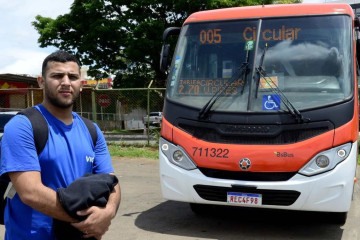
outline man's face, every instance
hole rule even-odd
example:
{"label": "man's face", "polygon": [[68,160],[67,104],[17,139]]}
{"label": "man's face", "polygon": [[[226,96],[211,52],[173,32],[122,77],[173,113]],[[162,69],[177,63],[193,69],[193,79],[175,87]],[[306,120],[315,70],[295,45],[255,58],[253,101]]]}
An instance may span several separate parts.
{"label": "man's face", "polygon": [[63,63],[59,62],[48,62],[45,75],[44,77],[40,78],[39,83],[40,87],[44,88],[45,97],[44,101],[56,107],[61,108],[67,108],[71,107],[79,95],[82,85],[80,77],[80,70],[78,65],[74,62],[67,62]]}

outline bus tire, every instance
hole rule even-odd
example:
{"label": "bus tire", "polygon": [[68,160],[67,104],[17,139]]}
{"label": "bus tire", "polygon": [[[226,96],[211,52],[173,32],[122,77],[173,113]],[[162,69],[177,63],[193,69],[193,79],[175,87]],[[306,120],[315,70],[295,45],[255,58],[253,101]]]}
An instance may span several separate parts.
{"label": "bus tire", "polygon": [[343,225],[346,223],[347,217],[348,212],[334,212],[332,213],[331,214],[331,218],[332,222],[336,224]]}
{"label": "bus tire", "polygon": [[195,213],[197,215],[204,215],[208,214],[209,206],[206,204],[200,204],[194,203],[190,203],[190,207],[193,213]]}

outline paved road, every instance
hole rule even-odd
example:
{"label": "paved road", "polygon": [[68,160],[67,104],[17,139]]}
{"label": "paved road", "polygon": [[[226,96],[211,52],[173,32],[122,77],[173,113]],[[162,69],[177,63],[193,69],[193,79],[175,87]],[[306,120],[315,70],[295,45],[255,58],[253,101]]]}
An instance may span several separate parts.
{"label": "paved road", "polygon": [[148,136],[143,134],[131,135],[110,134],[104,134],[105,138],[108,143],[119,143],[123,142],[127,144],[149,144],[153,145],[156,144],[156,139],[150,136],[149,138]]}
{"label": "paved road", "polygon": [[244,240],[251,239],[317,239],[328,239],[356,240],[360,239],[360,229],[359,225],[360,213],[360,188],[357,183],[352,209],[349,214],[347,222],[344,226],[329,223],[323,214],[306,213],[287,211],[280,211],[245,209],[230,210],[214,213],[208,216],[197,216],[192,213],[187,203],[168,201],[162,199],[160,192],[157,160],[137,159],[126,159],[122,158],[113,160],[122,184],[123,200],[117,218],[113,223],[109,232],[103,239],[108,240],[115,240],[120,239],[125,240],[144,239],[148,240],[183,239],[208,239],[231,240],[240,239]]}
{"label": "paved road", "polygon": [[[296,240],[300,239],[313,240],[360,240],[360,234],[359,220],[360,216],[360,185],[356,185],[353,204],[346,223],[344,226],[334,224],[327,221],[327,216],[322,214],[306,213],[288,211],[258,210],[244,208],[230,209],[221,209],[224,210],[211,212],[209,216],[198,216],[193,214],[187,204],[162,199],[160,191],[157,160],[114,158],[114,165],[122,187],[123,200],[118,213],[112,224],[108,233],[104,236],[103,240],[181,240],[209,239],[228,240],[259,240]],[[3,227],[0,227],[0,234],[3,235]]]}

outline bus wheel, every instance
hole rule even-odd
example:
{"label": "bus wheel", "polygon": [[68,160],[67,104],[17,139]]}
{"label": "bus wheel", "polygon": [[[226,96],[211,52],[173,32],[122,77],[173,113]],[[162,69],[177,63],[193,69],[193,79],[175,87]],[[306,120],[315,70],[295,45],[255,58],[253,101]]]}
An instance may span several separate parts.
{"label": "bus wheel", "polygon": [[331,219],[333,223],[337,224],[344,225],[347,219],[347,212],[334,212],[329,214],[331,214]]}
{"label": "bus wheel", "polygon": [[190,207],[193,212],[194,213],[198,215],[204,215],[209,213],[209,206],[206,204],[200,204],[194,203],[190,203]]}

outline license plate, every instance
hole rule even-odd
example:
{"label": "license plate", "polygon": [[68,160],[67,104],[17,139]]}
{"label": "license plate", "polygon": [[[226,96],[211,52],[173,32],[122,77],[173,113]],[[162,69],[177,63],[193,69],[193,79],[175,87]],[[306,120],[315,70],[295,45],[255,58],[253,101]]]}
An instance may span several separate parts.
{"label": "license plate", "polygon": [[232,192],[228,192],[227,195],[227,202],[231,204],[240,205],[262,205],[262,196],[261,194],[247,193]]}

